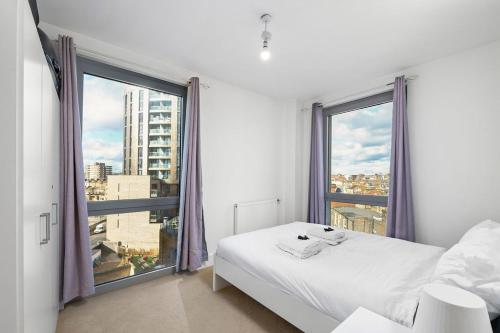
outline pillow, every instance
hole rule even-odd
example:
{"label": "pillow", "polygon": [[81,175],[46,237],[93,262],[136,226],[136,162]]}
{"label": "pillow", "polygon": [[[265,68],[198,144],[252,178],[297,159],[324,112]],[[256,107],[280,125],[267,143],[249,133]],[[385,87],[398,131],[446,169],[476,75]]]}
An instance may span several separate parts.
{"label": "pillow", "polygon": [[456,286],[469,291],[481,297],[486,303],[491,321],[500,315],[500,223],[488,220],[478,224],[465,233],[459,242],[442,255],[437,264],[432,280],[437,283],[441,283]]}
{"label": "pillow", "polygon": [[[467,231],[462,237],[459,242],[459,243],[463,242],[472,241],[475,239],[480,241],[484,241],[488,240],[493,241],[498,240],[498,237],[500,237],[500,223],[490,220],[486,220],[476,225]],[[491,232],[493,238],[488,236]]]}

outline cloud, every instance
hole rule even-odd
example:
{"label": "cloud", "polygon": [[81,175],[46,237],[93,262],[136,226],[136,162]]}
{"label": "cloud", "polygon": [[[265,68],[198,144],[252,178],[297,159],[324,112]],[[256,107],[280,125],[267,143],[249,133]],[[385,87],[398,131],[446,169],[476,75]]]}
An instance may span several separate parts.
{"label": "cloud", "polygon": [[123,161],[123,120],[124,94],[127,84],[114,81],[89,75],[84,75],[84,84],[82,134],[82,140],[84,160],[85,165],[92,164],[95,162],[103,162],[113,167],[113,172],[121,172]]}
{"label": "cloud", "polygon": [[102,129],[111,130],[117,130],[123,128],[124,91],[128,84],[122,83],[89,75],[84,75],[84,82],[83,111],[83,131],[93,131]]}
{"label": "cloud", "polygon": [[362,173],[366,174],[381,173],[389,173],[390,148],[392,117],[392,103],[388,103],[333,116],[332,121],[332,154],[331,158],[333,174],[342,174],[349,175]]}
{"label": "cloud", "polygon": [[95,162],[103,162],[113,167],[113,172],[122,172],[123,152],[122,154],[123,147],[121,143],[111,142],[99,139],[84,139],[82,144],[83,148],[84,156],[84,164],[87,165],[92,164]]}

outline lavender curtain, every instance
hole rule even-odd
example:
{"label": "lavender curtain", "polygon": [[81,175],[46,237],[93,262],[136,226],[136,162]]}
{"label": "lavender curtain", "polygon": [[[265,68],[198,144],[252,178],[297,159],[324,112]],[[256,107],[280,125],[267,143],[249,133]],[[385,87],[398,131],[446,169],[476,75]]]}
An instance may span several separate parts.
{"label": "lavender curtain", "polygon": [[85,195],[83,156],[82,152],[81,131],[78,94],[77,89],[76,60],[76,53],[72,37],[60,36],[58,42],[62,76],[60,99],[60,204],[61,228],[61,291],[60,298],[61,306],[75,298],[88,296],[94,293],[94,287],[93,270],[90,247],[87,206]]}
{"label": "lavender curtain", "polygon": [[409,148],[407,117],[406,88],[404,75],[396,78],[394,87],[393,106],[392,142],[391,151],[390,178],[390,185],[388,203],[387,230],[385,235],[392,237],[411,241],[415,241],[412,196]]}
{"label": "lavender curtain", "polygon": [[308,206],[308,223],[325,224],[325,196],[324,180],[323,135],[323,106],[319,103],[313,103],[312,108],[311,135],[310,160]]}
{"label": "lavender curtain", "polygon": [[190,80],[188,89],[187,104],[184,129],[183,150],[180,193],[179,224],[177,255],[177,271],[187,270],[193,271],[202,266],[203,262],[207,260],[208,256],[205,238],[203,208],[201,160],[200,155],[200,129],[199,120],[200,108],[199,79],[195,77]]}

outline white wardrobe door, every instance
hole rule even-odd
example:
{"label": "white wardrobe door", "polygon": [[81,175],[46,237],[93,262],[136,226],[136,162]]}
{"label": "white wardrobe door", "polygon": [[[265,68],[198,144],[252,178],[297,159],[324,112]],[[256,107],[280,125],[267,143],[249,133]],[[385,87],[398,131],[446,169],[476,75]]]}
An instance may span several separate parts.
{"label": "white wardrobe door", "polygon": [[59,145],[60,139],[60,119],[59,112],[60,108],[59,99],[53,83],[51,80],[51,92],[52,102],[51,109],[52,117],[51,125],[52,123],[51,136],[52,160],[50,174],[52,180],[52,184],[51,188],[52,192],[52,200],[51,205],[53,217],[52,222],[52,252],[51,257],[53,261],[52,270],[53,277],[50,278],[53,283],[53,293],[52,298],[53,300],[52,307],[56,322],[59,311],[60,277],[60,227],[59,204],[59,197],[60,157],[60,149]]}
{"label": "white wardrobe door", "polygon": [[57,170],[58,160],[58,148],[55,144],[58,136],[58,126],[57,128],[55,109],[59,105],[55,104],[54,96],[55,91],[50,70],[45,59],[43,65],[42,102],[43,100],[42,117],[42,170],[44,177],[42,185],[42,198],[45,211],[50,212],[50,240],[42,249],[42,253],[45,264],[43,273],[47,278],[46,290],[47,322],[47,330],[54,333],[57,324],[58,304],[58,283],[59,279],[58,264],[58,225],[56,224],[57,212],[52,205],[57,203],[56,195],[57,189],[57,185],[54,178],[54,170]]}
{"label": "white wardrobe door", "polygon": [[45,227],[41,225],[40,214],[44,208],[41,201],[42,193],[41,183],[44,176],[42,166],[42,142],[41,138],[42,124],[42,66],[43,54],[33,20],[28,14],[30,10],[25,10],[24,39],[24,91],[23,136],[23,189],[24,207],[23,211],[24,225],[24,325],[25,333],[39,332],[45,321],[46,311],[45,307],[46,277],[43,273],[45,264],[42,256],[41,233]]}
{"label": "white wardrobe door", "polygon": [[[49,220],[40,217],[42,213],[50,213],[52,192],[49,185],[51,173],[46,173],[50,169],[51,151],[51,138],[45,136],[51,117],[47,110],[51,108],[53,103],[47,83],[49,73],[30,9],[26,3],[24,17],[24,84],[23,131],[23,181],[24,255],[24,333],[54,333],[57,314],[53,306],[54,282],[53,265],[52,240],[48,240],[49,234],[47,227],[52,231]],[[41,244],[42,239],[47,239],[47,244]]]}

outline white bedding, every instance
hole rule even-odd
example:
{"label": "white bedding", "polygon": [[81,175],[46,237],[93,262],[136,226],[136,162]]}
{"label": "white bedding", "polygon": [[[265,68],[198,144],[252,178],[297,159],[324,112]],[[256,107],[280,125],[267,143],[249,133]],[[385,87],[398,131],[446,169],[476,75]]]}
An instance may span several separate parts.
{"label": "white bedding", "polygon": [[277,239],[287,234],[294,238],[299,234],[304,234],[311,225],[303,222],[295,222],[288,224],[225,238],[218,242],[217,255],[254,276],[269,283],[287,293],[293,294],[322,312],[340,321],[345,320],[359,305],[364,307],[407,326],[412,326],[421,287],[429,281],[438,260],[445,250],[441,248],[356,232],[346,231],[347,240],[338,246],[329,246],[316,255],[306,259],[300,259],[280,250],[276,247]]}

